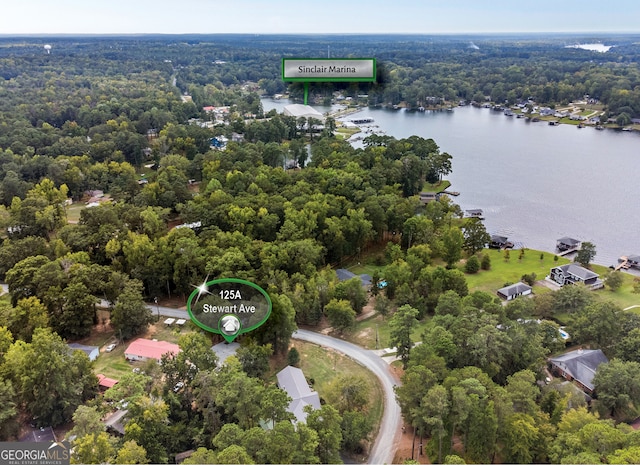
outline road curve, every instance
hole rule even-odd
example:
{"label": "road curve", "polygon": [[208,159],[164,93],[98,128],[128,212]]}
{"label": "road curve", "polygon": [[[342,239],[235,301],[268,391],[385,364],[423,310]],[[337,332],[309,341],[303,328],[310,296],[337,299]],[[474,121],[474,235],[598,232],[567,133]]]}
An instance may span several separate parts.
{"label": "road curve", "polygon": [[396,435],[399,429],[401,418],[400,408],[396,400],[393,388],[397,383],[390,372],[389,365],[373,352],[362,348],[351,343],[310,331],[300,329],[293,333],[293,338],[333,349],[343,353],[368,369],[379,379],[384,391],[384,411],[377,437],[369,457],[368,464],[388,464],[393,463],[395,453]]}

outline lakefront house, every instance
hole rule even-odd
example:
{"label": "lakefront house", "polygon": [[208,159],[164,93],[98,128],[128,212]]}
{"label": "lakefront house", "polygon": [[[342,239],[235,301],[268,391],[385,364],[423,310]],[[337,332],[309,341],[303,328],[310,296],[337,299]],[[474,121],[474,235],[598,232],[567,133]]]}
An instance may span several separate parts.
{"label": "lakefront house", "polygon": [[568,284],[574,284],[581,283],[593,289],[599,289],[604,285],[598,274],[574,263],[571,263],[551,268],[548,278],[557,284],[561,286]]}

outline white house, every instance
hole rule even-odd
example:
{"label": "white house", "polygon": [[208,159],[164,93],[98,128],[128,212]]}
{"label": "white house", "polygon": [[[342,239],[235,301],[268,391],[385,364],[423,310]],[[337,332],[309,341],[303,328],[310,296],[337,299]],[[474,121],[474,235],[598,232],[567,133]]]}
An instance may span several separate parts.
{"label": "white house", "polygon": [[504,287],[498,290],[497,293],[499,296],[509,301],[521,296],[525,296],[532,293],[532,288],[528,285],[522,282],[518,282],[509,286]]}

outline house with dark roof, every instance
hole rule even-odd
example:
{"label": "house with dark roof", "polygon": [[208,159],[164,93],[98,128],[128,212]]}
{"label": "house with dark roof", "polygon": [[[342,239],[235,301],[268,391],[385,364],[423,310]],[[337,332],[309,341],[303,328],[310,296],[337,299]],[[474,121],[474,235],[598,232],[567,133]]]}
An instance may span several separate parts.
{"label": "house with dark roof", "polygon": [[498,296],[508,301],[512,300],[518,297],[523,296],[530,295],[532,292],[532,287],[522,282],[519,282],[502,288],[497,291]]}
{"label": "house with dark roof", "polygon": [[604,285],[598,274],[574,263],[570,263],[552,268],[548,277],[552,281],[561,286],[568,284],[582,283],[594,289],[602,288]]}
{"label": "house with dark roof", "polygon": [[303,410],[307,405],[311,405],[313,409],[320,409],[321,407],[319,396],[317,392],[311,390],[301,369],[292,366],[288,366],[276,374],[278,387],[282,389],[290,396],[292,400],[289,404],[287,410],[294,414],[297,422],[306,422],[307,413]]}
{"label": "house with dark roof", "polygon": [[30,427],[23,435],[19,437],[18,442],[34,442],[43,443],[56,442],[56,436],[54,431],[51,426],[41,427],[40,428],[34,425],[34,427]]}
{"label": "house with dark roof", "polygon": [[118,435],[123,436],[125,432],[124,425],[124,418],[127,414],[128,410],[124,409],[120,409],[110,415],[102,421],[106,429],[111,432]]}
{"label": "house with dark roof", "polygon": [[489,248],[500,249],[513,247],[513,243],[509,242],[507,237],[498,235],[491,235],[490,241],[489,244]]}
{"label": "house with dark roof", "polygon": [[341,281],[345,281],[349,280],[353,278],[360,278],[363,287],[370,286],[372,282],[371,276],[367,274],[358,275],[346,269],[336,269],[336,274],[340,282]]}
{"label": "house with dark roof", "polygon": [[562,252],[576,248],[581,244],[581,241],[573,238],[567,237],[563,237],[557,240],[556,248],[561,252]]}
{"label": "house with dark roof", "polygon": [[600,349],[592,350],[578,350],[566,353],[554,358],[549,359],[550,369],[554,375],[560,376],[569,381],[575,381],[586,394],[592,395],[594,388],[593,380],[598,367],[603,363],[610,362]]}
{"label": "house with dark roof", "polygon": [[346,281],[355,277],[357,277],[357,275],[350,271],[346,269],[336,269],[336,274],[339,280],[342,281]]}

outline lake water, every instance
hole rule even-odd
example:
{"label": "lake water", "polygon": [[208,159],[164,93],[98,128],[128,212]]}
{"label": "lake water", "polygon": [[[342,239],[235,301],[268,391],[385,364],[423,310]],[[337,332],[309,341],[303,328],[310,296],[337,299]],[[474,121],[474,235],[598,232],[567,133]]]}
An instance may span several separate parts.
{"label": "lake water", "polygon": [[608,51],[614,46],[610,45],[606,45],[599,43],[592,43],[588,44],[569,45],[564,48],[574,48],[586,50],[590,51],[594,51],[603,53]]}
{"label": "lake water", "polygon": [[[590,127],[580,129],[572,125],[549,126],[546,122],[532,123],[494,111],[467,106],[455,108],[454,112],[433,112],[415,113],[377,109],[363,109],[356,116],[373,118],[379,129],[396,138],[404,138],[414,135],[434,139],[441,149],[453,156],[453,173],[447,177],[452,183],[450,190],[462,193],[453,199],[464,209],[483,209],[487,231],[506,236],[512,241],[525,247],[555,252],[556,239],[566,236],[595,243],[597,253],[594,262],[608,266],[615,263],[621,255],[640,254],[640,183],[636,178],[640,170],[640,133],[608,130],[598,131]],[[275,107],[279,112],[289,101],[264,99],[262,104],[266,111]],[[327,107],[314,107],[324,113]]]}

